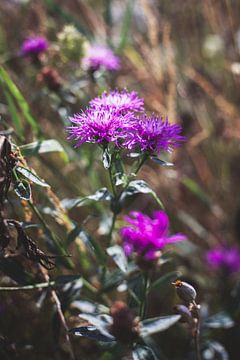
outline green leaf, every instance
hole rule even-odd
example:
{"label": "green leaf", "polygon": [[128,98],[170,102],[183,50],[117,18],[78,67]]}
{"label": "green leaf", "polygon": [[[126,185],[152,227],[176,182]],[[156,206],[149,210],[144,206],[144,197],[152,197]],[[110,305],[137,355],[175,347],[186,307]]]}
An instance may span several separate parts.
{"label": "green leaf", "polygon": [[202,201],[207,204],[209,205],[210,203],[209,197],[208,196],[194,180],[188,177],[183,177],[181,180],[181,181],[186,188],[190,191],[197,197]]}
{"label": "green leaf", "polygon": [[152,196],[154,198],[161,208],[165,208],[164,207],[161,201],[157,195],[144,180],[134,180],[130,182],[126,190],[123,192],[122,197],[130,196],[139,193],[148,194]]}
{"label": "green leaf", "polygon": [[74,207],[79,207],[87,204],[86,203],[86,202],[91,201],[111,201],[112,199],[112,195],[108,190],[108,189],[104,187],[96,191],[94,194],[83,197],[80,197],[72,199],[63,199],[61,203],[64,208],[68,210],[73,208]]}
{"label": "green leaf", "polygon": [[174,164],[170,162],[165,161],[160,159],[156,156],[152,156],[151,159],[155,162],[161,166],[170,167],[168,166],[173,166]]}
{"label": "green leaf", "polygon": [[16,133],[22,141],[24,139],[23,128],[21,119],[18,114],[16,107],[12,98],[8,91],[3,86],[3,91],[8,105],[8,109],[12,119],[13,123],[15,127]]}
{"label": "green leaf", "polygon": [[107,169],[109,169],[111,165],[111,156],[109,152],[107,147],[106,147],[103,152],[102,159],[104,168]]}
{"label": "green leaf", "polygon": [[221,328],[226,329],[230,328],[234,326],[234,322],[233,320],[226,312],[222,311],[210,317],[206,320],[205,319],[204,325],[210,328]]}
{"label": "green leaf", "polygon": [[14,190],[18,197],[19,197],[24,200],[28,200],[27,201],[31,199],[31,189],[29,184],[25,181],[20,181],[15,184]]}
{"label": "green leaf", "polygon": [[113,245],[115,246],[110,247],[106,250],[109,256],[111,256],[113,260],[123,273],[127,272],[128,266],[127,259],[123,250],[121,246],[117,245]]}
{"label": "green leaf", "polygon": [[17,166],[16,169],[16,171],[32,182],[40,186],[45,187],[49,187],[49,186],[45,181],[38,177],[38,176],[28,169],[21,166]]}
{"label": "green leaf", "polygon": [[79,227],[79,231],[78,235],[82,240],[87,247],[91,250],[96,257],[100,264],[105,264],[105,260],[106,258],[105,254],[96,240],[87,233],[83,228]]}
{"label": "green leaf", "polygon": [[83,326],[75,328],[74,328],[68,331],[71,333],[77,336],[86,337],[91,338],[91,339],[103,342],[111,342],[115,341],[115,338],[109,334],[109,336],[106,335],[101,333],[95,326]]}
{"label": "green leaf", "polygon": [[142,345],[138,345],[133,349],[132,354],[133,360],[157,360],[157,358],[153,351],[153,350],[146,346]]}
{"label": "green leaf", "polygon": [[179,277],[181,273],[176,271],[175,271],[165,274],[156,280],[150,285],[148,289],[148,293],[154,290],[159,289],[157,290],[164,288],[169,284],[178,278],[180,278]]}
{"label": "green leaf", "polygon": [[0,78],[2,82],[4,82],[10,93],[15,100],[19,107],[24,117],[31,127],[34,133],[39,135],[41,133],[41,129],[38,123],[33,117],[31,114],[28,104],[15,84],[11,79],[7,72],[1,65],[0,68]]}
{"label": "green leaf", "polygon": [[118,53],[121,53],[126,46],[126,45],[128,41],[128,35],[131,24],[131,20],[133,11],[133,1],[131,0],[129,0],[127,4],[125,14],[122,22],[122,26],[120,34],[120,39],[119,44],[117,50]]}
{"label": "green leaf", "polygon": [[68,158],[66,153],[64,149],[60,143],[56,140],[54,139],[51,139],[47,140],[33,142],[25,145],[20,146],[20,149],[24,157],[25,156],[35,156],[39,154],[41,154],[53,152],[59,152],[63,153],[67,161],[67,157]]}
{"label": "green leaf", "polygon": [[140,336],[144,338],[145,337],[154,334],[158,332],[161,332],[166,330],[177,322],[178,322],[181,317],[181,315],[170,315],[168,316],[158,317],[145,320],[141,322],[140,335]]}
{"label": "green leaf", "polygon": [[229,356],[226,350],[222,344],[218,342],[214,341],[208,341],[207,343],[207,347],[202,353],[202,359],[205,360],[217,360],[215,359],[224,360],[230,360]]}

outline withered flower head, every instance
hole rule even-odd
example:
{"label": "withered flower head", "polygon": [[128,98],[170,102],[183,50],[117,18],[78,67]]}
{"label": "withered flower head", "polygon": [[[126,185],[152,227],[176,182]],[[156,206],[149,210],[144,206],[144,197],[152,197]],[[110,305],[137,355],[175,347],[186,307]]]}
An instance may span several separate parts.
{"label": "withered flower head", "polygon": [[110,310],[110,314],[111,314],[113,321],[113,322],[110,329],[111,334],[116,337],[117,340],[123,343],[131,343],[137,339],[139,332],[139,323],[138,319],[135,318],[132,312],[125,303],[121,301],[116,301],[112,306]]}

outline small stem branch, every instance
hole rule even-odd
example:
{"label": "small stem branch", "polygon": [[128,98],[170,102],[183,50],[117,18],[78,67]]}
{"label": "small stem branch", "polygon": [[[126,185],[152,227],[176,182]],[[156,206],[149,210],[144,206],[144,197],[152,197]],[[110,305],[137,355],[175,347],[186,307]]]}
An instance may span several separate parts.
{"label": "small stem branch", "polygon": [[[75,360],[75,358],[71,342],[68,334],[68,330],[69,330],[61,307],[61,303],[57,295],[56,291],[52,288],[51,289],[51,294],[52,298],[55,303],[57,312],[59,317],[60,323],[61,321],[62,326],[65,331],[64,336],[65,334],[65,340],[68,345],[69,351],[69,360]],[[38,266],[41,273],[41,274],[46,282],[49,283],[49,277],[47,273],[43,271],[42,267],[40,265]]]}
{"label": "small stem branch", "polygon": [[57,283],[54,281],[49,281],[51,282],[36,283],[36,284],[21,286],[10,286],[0,287],[0,291],[11,291],[28,290],[39,289],[51,287],[55,285]]}
{"label": "small stem branch", "polygon": [[144,272],[143,277],[143,294],[140,305],[139,312],[139,316],[142,321],[144,319],[146,314],[147,298],[148,280],[148,272]]}
{"label": "small stem branch", "polygon": [[194,308],[196,315],[195,319],[196,323],[193,335],[194,343],[195,356],[195,360],[201,360],[200,342],[199,340],[200,330],[200,306],[194,302]]}

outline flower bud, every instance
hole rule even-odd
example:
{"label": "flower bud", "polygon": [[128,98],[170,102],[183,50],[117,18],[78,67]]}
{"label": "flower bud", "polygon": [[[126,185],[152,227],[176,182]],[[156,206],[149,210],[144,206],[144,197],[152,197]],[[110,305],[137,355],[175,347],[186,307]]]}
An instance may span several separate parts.
{"label": "flower bud", "polygon": [[112,306],[110,310],[110,313],[113,319],[113,323],[110,330],[111,334],[116,337],[117,340],[123,343],[131,343],[135,341],[136,341],[139,331],[139,322],[134,316],[132,312],[125,303],[121,301],[116,301]]}
{"label": "flower bud", "polygon": [[189,309],[184,305],[176,305],[174,308],[179,315],[180,313],[181,317],[180,322],[187,323],[191,324],[193,321],[192,315]]}
{"label": "flower bud", "polygon": [[61,32],[57,34],[58,40],[58,44],[60,49],[60,53],[61,57],[64,62],[71,61],[79,61],[85,54],[88,44],[86,38],[72,25],[66,25]]}
{"label": "flower bud", "polygon": [[47,66],[45,66],[41,71],[38,76],[38,81],[43,82],[44,82],[49,89],[53,91],[57,91],[61,88],[62,84],[62,80],[58,72],[54,68]]}
{"label": "flower bud", "polygon": [[177,280],[173,285],[175,286],[177,293],[180,299],[181,299],[187,303],[194,303],[197,294],[195,289],[194,288],[194,287],[187,283],[180,280]]}

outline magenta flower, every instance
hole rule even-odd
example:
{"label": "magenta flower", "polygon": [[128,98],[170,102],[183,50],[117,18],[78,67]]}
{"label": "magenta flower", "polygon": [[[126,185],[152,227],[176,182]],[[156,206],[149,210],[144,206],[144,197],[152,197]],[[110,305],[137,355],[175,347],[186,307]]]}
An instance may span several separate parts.
{"label": "magenta flower", "polygon": [[109,93],[105,92],[101,95],[102,96],[97,97],[90,102],[90,106],[94,108],[98,108],[102,107],[103,108],[110,107],[115,109],[121,112],[125,112],[130,111],[135,112],[139,112],[143,111],[144,101],[142,98],[139,98],[138,93],[134,91],[130,92],[129,92],[125,89],[121,91],[115,90]]}
{"label": "magenta flower", "polygon": [[110,107],[103,109],[92,109],[90,108],[77,114],[70,118],[71,121],[74,125],[67,128],[67,130],[70,134],[70,138],[74,138],[79,141],[76,145],[77,148],[85,142],[94,143],[98,143],[115,142],[118,146],[118,140],[122,138],[122,132],[126,133],[126,131],[131,129],[131,113],[122,114],[113,109]]}
{"label": "magenta flower", "polygon": [[21,47],[21,54],[24,56],[28,56],[37,55],[41,53],[46,51],[48,48],[48,44],[47,40],[44,37],[40,36],[36,36],[34,37],[30,37],[24,40],[24,41]]}
{"label": "magenta flower", "polygon": [[88,51],[87,55],[83,59],[83,63],[86,67],[86,68],[90,70],[95,71],[101,68],[102,69],[104,70],[115,71],[119,70],[120,66],[120,61],[119,57],[115,55],[111,49],[106,47],[100,46],[92,46]]}
{"label": "magenta flower", "polygon": [[150,217],[140,212],[131,212],[130,216],[126,216],[125,219],[130,226],[123,227],[121,230],[121,234],[123,238],[123,245],[125,253],[128,256],[132,254],[132,253],[136,253],[138,257],[142,258],[144,260],[149,261],[158,259],[160,252],[166,245],[187,239],[183,234],[176,234],[169,237],[168,232],[169,222],[167,214],[163,211],[156,211],[152,219]]}
{"label": "magenta flower", "polygon": [[123,143],[123,146],[131,150],[134,149],[151,153],[159,153],[163,150],[171,151],[173,147],[179,146],[180,142],[184,141],[185,137],[180,135],[182,129],[180,125],[174,124],[169,124],[168,119],[165,122],[161,117],[154,115],[150,116],[144,115],[135,120],[134,127],[133,131],[126,133],[125,139]]}
{"label": "magenta flower", "polygon": [[216,269],[224,268],[230,272],[236,272],[240,270],[240,249],[234,246],[232,247],[228,247],[220,246],[207,252],[207,260],[209,264],[212,268]]}

